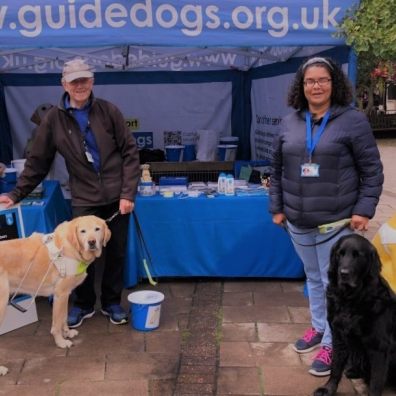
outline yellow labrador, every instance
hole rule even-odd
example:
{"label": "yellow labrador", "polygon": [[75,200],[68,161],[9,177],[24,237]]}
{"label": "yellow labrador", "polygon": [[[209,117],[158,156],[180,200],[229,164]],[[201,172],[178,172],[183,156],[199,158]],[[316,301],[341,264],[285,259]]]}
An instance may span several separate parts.
{"label": "yellow labrador", "polygon": [[[61,348],[70,348],[73,342],[65,338],[72,338],[79,334],[77,330],[69,329],[67,325],[68,301],[69,296],[73,289],[83,282],[86,276],[86,267],[102,254],[102,249],[110,239],[111,233],[105,221],[95,216],[82,216],[59,225],[51,235],[35,233],[28,238],[18,239],[0,242],[0,323],[2,322],[10,294],[16,292],[44,296],[54,295],[51,333],[55,340],[56,345]],[[5,375],[8,371],[6,367],[0,365],[0,375]]]}

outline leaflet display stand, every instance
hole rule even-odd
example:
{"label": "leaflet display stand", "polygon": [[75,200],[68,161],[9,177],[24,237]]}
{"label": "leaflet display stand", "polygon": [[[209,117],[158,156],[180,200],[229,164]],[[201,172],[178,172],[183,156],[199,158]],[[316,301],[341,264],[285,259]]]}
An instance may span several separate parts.
{"label": "leaflet display stand", "polygon": [[8,209],[4,209],[3,205],[0,205],[0,241],[8,240],[25,237],[24,227],[20,205],[18,205]]}
{"label": "leaflet display stand", "polygon": [[[36,305],[35,303],[29,295],[19,295],[13,300],[26,310],[26,312],[22,312],[13,307],[9,304],[7,307],[4,319],[0,326],[0,335],[19,328],[37,321],[38,319]],[[24,238],[25,234],[23,221],[20,204],[11,208],[7,209],[0,205],[0,250],[2,241],[20,238]]]}

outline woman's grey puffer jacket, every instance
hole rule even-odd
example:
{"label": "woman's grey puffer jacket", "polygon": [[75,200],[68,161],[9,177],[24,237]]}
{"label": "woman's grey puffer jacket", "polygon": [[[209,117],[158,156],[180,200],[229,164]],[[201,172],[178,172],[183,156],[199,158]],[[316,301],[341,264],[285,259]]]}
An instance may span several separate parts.
{"label": "woman's grey puffer jacket", "polygon": [[[279,135],[275,136],[273,143],[272,173],[271,178],[269,211],[273,214],[284,213],[288,221],[298,227],[309,228],[329,223],[356,215],[372,218],[381,193],[384,177],[380,156],[372,130],[365,115],[353,107],[338,107],[334,106],[325,129],[313,153],[312,162],[319,164],[319,177],[301,177],[301,165],[307,162],[305,111],[297,111],[283,118]],[[318,129],[319,125],[315,123],[313,127],[314,132]]]}

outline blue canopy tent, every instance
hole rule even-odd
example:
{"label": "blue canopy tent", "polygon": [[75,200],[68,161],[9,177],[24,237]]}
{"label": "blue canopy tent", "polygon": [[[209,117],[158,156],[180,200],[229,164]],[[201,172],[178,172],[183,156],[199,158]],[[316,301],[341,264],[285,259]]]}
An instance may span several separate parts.
{"label": "blue canopy tent", "polygon": [[262,129],[262,125],[274,127],[287,109],[284,105],[287,85],[303,57],[316,53],[330,55],[348,67],[349,77],[354,80],[355,58],[342,39],[334,36],[338,24],[349,8],[358,2],[353,0],[272,0],[268,1],[256,0],[198,0],[191,2],[184,0],[142,0],[138,1],[118,0],[69,0],[50,2],[45,0],[15,1],[4,1],[0,6],[0,158],[4,163],[21,156],[32,127],[29,116],[39,104],[46,102],[56,104],[61,93],[60,74],[64,61],[77,56],[84,57],[95,69],[95,94],[110,100],[119,106],[136,137],[140,147],[161,148],[168,137],[183,132],[189,133],[198,129],[215,129],[222,135],[234,135],[240,138],[239,159],[265,158],[265,151],[260,150],[261,136],[276,133],[276,128],[268,133]]}

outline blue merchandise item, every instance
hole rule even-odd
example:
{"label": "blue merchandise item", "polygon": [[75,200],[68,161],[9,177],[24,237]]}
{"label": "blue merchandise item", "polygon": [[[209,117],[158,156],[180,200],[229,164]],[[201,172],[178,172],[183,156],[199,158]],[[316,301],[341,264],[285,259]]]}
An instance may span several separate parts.
{"label": "blue merchandise item", "polygon": [[171,185],[175,185],[186,186],[188,183],[188,178],[184,176],[161,176],[159,179],[159,185],[162,186]]}

